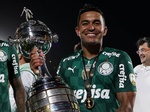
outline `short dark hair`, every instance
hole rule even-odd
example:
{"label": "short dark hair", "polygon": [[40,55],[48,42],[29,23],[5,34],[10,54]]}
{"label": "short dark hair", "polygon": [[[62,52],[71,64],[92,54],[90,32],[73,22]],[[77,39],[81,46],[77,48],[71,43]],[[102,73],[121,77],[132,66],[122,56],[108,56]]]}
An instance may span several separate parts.
{"label": "short dark hair", "polygon": [[82,14],[89,11],[94,11],[99,12],[102,16],[104,20],[104,16],[103,13],[98,7],[94,7],[94,6],[90,4],[86,4],[83,6],[84,7],[80,9],[78,14],[77,21],[77,25],[79,25],[79,22],[81,14]]}
{"label": "short dark hair", "polygon": [[148,43],[148,47],[150,48],[150,37],[141,37],[143,38],[139,38],[139,39],[136,43],[137,48],[139,48],[139,46],[145,44],[143,43]]}

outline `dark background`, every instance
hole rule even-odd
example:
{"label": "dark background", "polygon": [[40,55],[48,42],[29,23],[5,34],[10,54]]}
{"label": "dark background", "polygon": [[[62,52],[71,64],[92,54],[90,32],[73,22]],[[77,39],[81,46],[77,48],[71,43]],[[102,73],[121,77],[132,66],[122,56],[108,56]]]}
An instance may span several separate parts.
{"label": "dark background", "polygon": [[65,56],[73,52],[73,48],[75,44],[79,42],[79,37],[76,36],[75,32],[76,20],[78,13],[79,9],[86,3],[90,3],[94,5],[99,7],[103,12],[106,20],[106,24],[108,28],[108,32],[106,37],[104,37],[104,45],[107,46],[116,48],[121,49],[127,52],[131,57],[133,61],[134,66],[140,63],[139,57],[136,53],[136,48],[135,44],[139,37],[150,36],[149,25],[150,27],[150,7],[148,1],[140,0],[90,0],[51,0],[6,0],[0,3],[0,39],[7,40],[8,36],[12,36],[13,38],[16,28],[23,22],[25,22],[25,14],[21,18],[20,16],[24,7],[26,7],[33,12],[33,19],[40,20],[46,24],[50,28],[53,33],[57,33],[59,36],[59,42],[56,44],[54,44],[47,55],[47,64],[48,68],[52,74],[54,74],[58,66],[60,59]]}

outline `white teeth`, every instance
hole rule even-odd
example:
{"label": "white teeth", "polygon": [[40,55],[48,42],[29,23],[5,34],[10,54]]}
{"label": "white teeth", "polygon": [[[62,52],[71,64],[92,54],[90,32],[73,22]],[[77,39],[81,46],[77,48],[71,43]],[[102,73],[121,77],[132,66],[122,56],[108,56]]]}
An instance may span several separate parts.
{"label": "white teeth", "polygon": [[95,34],[87,34],[87,36],[91,36],[89,37],[94,36],[95,36]]}

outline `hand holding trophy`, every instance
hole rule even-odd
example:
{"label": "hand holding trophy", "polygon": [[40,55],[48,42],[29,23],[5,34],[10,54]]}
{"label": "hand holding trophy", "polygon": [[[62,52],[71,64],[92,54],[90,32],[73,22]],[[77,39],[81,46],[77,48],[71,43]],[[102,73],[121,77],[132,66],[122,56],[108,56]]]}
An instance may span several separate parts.
{"label": "hand holding trophy", "polygon": [[[46,63],[44,57],[40,57],[42,58],[44,63],[43,65],[39,67],[39,72],[37,80],[34,82],[29,90],[27,97],[27,112],[80,112],[77,100],[76,99],[73,92],[69,87],[68,85],[64,83],[62,79],[58,81],[56,81],[56,77],[53,76],[55,75],[51,75],[47,68]],[[39,20],[33,20],[33,14],[30,9],[29,11],[25,6],[21,15],[25,12],[26,14],[26,21],[21,24],[20,24],[15,33],[14,39],[10,37],[8,41],[11,43],[9,44],[15,44],[21,52],[25,57],[30,58],[30,54],[34,47],[36,47],[45,54],[47,54],[52,46],[52,42],[57,42],[58,38],[57,34],[52,34],[51,30],[48,28],[46,24]]]}

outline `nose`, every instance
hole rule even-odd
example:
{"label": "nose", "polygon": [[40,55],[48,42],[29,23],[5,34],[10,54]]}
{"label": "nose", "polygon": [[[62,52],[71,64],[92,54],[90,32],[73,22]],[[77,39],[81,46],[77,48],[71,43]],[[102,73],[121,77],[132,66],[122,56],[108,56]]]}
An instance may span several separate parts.
{"label": "nose", "polygon": [[94,30],[95,28],[93,24],[89,24],[88,29],[90,30]]}
{"label": "nose", "polygon": [[140,56],[140,55],[144,53],[140,51],[135,52]]}
{"label": "nose", "polygon": [[141,51],[139,52],[138,53],[139,57],[145,53]]}
{"label": "nose", "polygon": [[138,50],[135,52],[139,55],[143,53],[143,51],[142,50]]}

